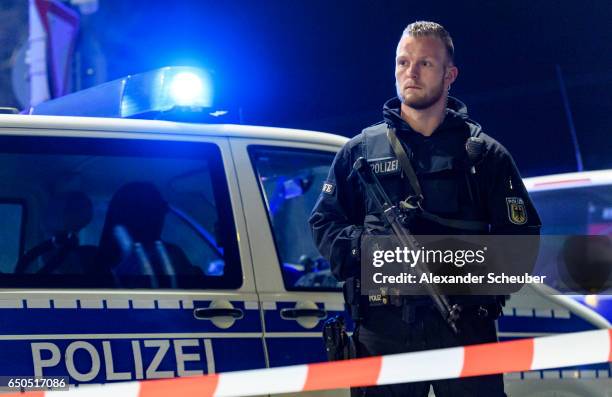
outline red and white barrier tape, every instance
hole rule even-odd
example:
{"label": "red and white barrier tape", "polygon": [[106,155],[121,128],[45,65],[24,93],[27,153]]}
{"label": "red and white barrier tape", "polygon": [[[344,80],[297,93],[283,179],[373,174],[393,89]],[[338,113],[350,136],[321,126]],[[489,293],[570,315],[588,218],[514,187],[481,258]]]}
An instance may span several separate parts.
{"label": "red and white barrier tape", "polygon": [[60,397],[91,397],[104,396],[165,397],[169,395],[202,397],[207,396],[216,397],[245,396],[331,389],[444,379],[592,364],[612,361],[612,330],[596,330],[536,338],[383,356],[342,361],[223,373],[198,377],[116,383],[99,386],[84,386],[66,391],[44,392],[30,392],[13,396]]}

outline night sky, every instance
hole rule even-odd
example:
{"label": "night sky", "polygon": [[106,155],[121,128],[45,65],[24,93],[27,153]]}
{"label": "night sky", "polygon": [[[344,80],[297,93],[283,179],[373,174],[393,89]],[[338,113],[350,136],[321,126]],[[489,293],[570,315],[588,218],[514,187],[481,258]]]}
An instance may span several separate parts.
{"label": "night sky", "polygon": [[471,117],[482,124],[486,132],[501,141],[513,154],[524,176],[575,170],[574,152],[556,70],[559,65],[566,85],[571,109],[586,169],[612,168],[611,144],[612,116],[612,1],[606,1],[381,1],[133,1],[125,2],[100,0],[100,10],[84,22],[83,29],[99,42],[107,63],[106,80],[169,65],[196,65],[214,70],[219,101],[231,109],[242,109],[243,123],[311,129],[353,136],[367,126],[380,120],[382,103],[395,94],[393,73],[395,47],[403,29],[408,23],[421,19],[434,20],[444,25],[454,39],[459,76],[450,93],[467,103]]}

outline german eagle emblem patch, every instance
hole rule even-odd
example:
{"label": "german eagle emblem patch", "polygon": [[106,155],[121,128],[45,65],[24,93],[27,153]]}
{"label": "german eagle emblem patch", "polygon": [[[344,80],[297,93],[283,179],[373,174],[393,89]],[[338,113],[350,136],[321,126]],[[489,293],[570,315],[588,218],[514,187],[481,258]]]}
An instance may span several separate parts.
{"label": "german eagle emblem patch", "polygon": [[527,211],[523,199],[518,197],[507,197],[506,200],[509,220],[514,224],[519,225],[524,225],[527,221]]}

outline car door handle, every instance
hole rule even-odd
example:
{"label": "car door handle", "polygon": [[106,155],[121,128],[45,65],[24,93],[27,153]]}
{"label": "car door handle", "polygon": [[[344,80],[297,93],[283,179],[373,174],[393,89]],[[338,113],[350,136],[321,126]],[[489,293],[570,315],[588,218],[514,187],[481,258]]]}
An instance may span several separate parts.
{"label": "car door handle", "polygon": [[281,318],[288,320],[289,319],[296,319],[302,317],[315,317],[319,319],[323,319],[327,317],[327,311],[320,309],[310,309],[306,308],[302,309],[294,308],[285,308],[280,310],[280,314]]}
{"label": "car door handle", "polygon": [[194,311],[194,316],[196,319],[207,320],[219,317],[230,317],[234,319],[241,319],[244,317],[244,313],[241,309],[235,308],[195,308]]}

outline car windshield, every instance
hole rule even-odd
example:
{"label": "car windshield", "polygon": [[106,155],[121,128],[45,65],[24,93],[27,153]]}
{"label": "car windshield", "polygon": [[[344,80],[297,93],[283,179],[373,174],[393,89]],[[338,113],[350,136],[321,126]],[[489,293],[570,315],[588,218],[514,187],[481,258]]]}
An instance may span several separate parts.
{"label": "car windshield", "polygon": [[542,234],[559,235],[612,235],[612,185],[602,185],[574,188],[531,192],[530,195],[538,211],[542,221]]}

